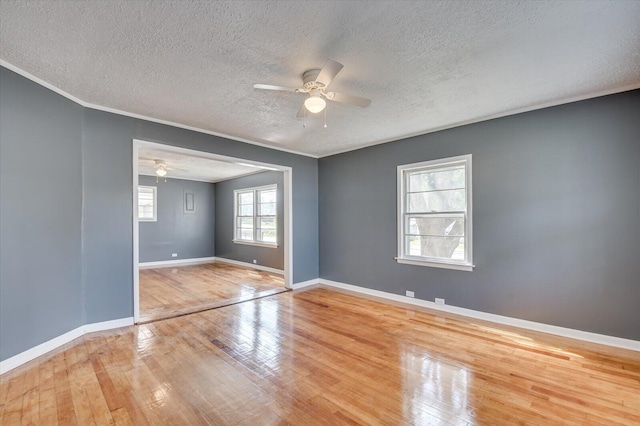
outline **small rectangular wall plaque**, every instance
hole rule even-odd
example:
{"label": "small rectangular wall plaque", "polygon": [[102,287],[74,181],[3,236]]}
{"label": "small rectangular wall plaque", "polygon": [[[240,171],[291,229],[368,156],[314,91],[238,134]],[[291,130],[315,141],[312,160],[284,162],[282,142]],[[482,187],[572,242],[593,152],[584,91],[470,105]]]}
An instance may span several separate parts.
{"label": "small rectangular wall plaque", "polygon": [[185,193],[184,202],[184,212],[187,213],[194,213],[195,211],[195,197],[194,193],[187,192]]}

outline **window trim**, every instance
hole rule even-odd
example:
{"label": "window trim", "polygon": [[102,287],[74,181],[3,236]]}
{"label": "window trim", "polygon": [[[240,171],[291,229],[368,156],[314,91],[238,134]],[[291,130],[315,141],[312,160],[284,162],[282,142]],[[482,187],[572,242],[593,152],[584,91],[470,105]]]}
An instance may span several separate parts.
{"label": "window trim", "polygon": [[[278,238],[277,236],[279,227],[278,226],[278,184],[270,184],[257,187],[242,188],[234,190],[233,202],[234,204],[233,227],[233,234],[232,242],[236,244],[241,244],[269,248],[275,248],[279,247]],[[260,241],[256,239],[258,230],[257,221],[260,216],[258,214],[258,192],[266,190],[276,190],[276,210],[274,215],[276,228],[276,243]],[[253,234],[253,240],[243,240],[237,238],[238,220],[238,193],[253,192],[253,217],[254,221]]]}
{"label": "window trim", "polygon": [[[138,218],[137,218],[139,222],[157,222],[157,187],[148,185],[138,185],[138,193],[136,198],[137,202],[137,214]],[[139,195],[140,188],[151,189],[153,194],[153,218],[139,218],[139,210],[140,206]]]}
{"label": "window trim", "polygon": [[[472,197],[472,154],[401,165],[397,165],[397,255],[396,259],[397,263],[468,271],[472,271],[475,266],[473,262],[473,229],[472,212],[473,208]],[[445,260],[446,259],[413,256],[405,254],[404,236],[404,219],[406,208],[406,199],[405,188],[406,184],[405,173],[418,169],[433,168],[438,168],[461,163],[465,164],[465,186],[466,202],[465,225],[465,261]]]}

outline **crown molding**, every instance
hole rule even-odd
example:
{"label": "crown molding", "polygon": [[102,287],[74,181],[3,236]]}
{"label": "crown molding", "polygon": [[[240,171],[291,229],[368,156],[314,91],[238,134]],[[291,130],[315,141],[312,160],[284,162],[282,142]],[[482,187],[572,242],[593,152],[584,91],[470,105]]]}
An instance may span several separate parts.
{"label": "crown molding", "polygon": [[321,155],[317,158],[322,158],[349,152],[374,146],[390,142],[397,141],[441,131],[495,119],[523,113],[581,101],[629,91],[633,90],[640,89],[640,81],[618,88],[605,90],[587,95],[580,95],[542,103],[530,106],[519,108],[464,121],[449,124],[425,131],[414,132],[399,136],[388,138],[356,147],[352,147],[345,149],[332,151],[329,153]]}
{"label": "crown molding", "polygon": [[87,102],[53,85],[30,73],[4,60],[0,59],[0,66],[10,70],[84,107],[91,109],[115,114],[165,125],[224,138],[257,146],[273,150],[317,159],[319,157],[311,154],[285,148],[270,145],[266,143],[239,137],[183,124],[130,112]]}
{"label": "crown molding", "polygon": [[86,102],[0,58],[0,65],[86,108],[102,111],[188,130],[237,141],[274,150],[317,159],[354,151],[390,142],[397,141],[481,122],[523,113],[581,101],[633,90],[640,89],[640,81],[622,87],[600,91],[595,93],[570,97],[506,111],[477,118],[453,123],[425,131],[414,132],[388,138],[375,142],[333,151],[320,155],[316,155],[271,145],[261,142],[183,124],[155,118],[99,105]]}

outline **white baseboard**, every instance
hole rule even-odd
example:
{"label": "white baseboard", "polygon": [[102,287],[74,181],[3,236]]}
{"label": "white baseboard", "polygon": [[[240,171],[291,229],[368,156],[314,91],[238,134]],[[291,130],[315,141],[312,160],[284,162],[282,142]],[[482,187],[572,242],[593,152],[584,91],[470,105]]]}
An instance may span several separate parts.
{"label": "white baseboard", "polygon": [[605,335],[562,327],[494,314],[448,305],[442,305],[432,302],[381,291],[319,278],[319,283],[326,286],[333,287],[381,298],[441,311],[468,317],[521,328],[594,343],[636,351],[640,351],[640,341]]}
{"label": "white baseboard", "polygon": [[284,275],[284,270],[278,269],[273,268],[256,264],[245,262],[224,258],[218,257],[213,257],[214,261],[217,262],[226,263],[264,271],[279,274]]}
{"label": "white baseboard", "polygon": [[95,332],[113,329],[134,325],[134,321],[133,317],[119,319],[95,323],[88,324],[84,326],[84,334]]}
{"label": "white baseboard", "polygon": [[284,270],[269,267],[225,258],[217,257],[205,257],[203,258],[179,259],[163,261],[145,262],[139,263],[139,269],[147,269],[169,267],[194,265],[212,263],[218,262],[231,264],[235,265],[259,270],[284,275]]}
{"label": "white baseboard", "polygon": [[139,262],[139,269],[163,268],[164,267],[180,266],[195,265],[201,264],[212,263],[216,261],[217,257],[206,257],[202,258],[179,259],[162,261],[144,262]]}
{"label": "white baseboard", "polygon": [[306,281],[292,284],[291,288],[292,290],[296,290],[311,286],[320,284],[320,278],[316,278]]}
{"label": "white baseboard", "polygon": [[119,319],[97,323],[87,324],[79,327],[25,351],[5,360],[0,362],[0,375],[5,373],[15,368],[49,352],[86,334],[89,333],[133,325],[134,323],[133,317]]}

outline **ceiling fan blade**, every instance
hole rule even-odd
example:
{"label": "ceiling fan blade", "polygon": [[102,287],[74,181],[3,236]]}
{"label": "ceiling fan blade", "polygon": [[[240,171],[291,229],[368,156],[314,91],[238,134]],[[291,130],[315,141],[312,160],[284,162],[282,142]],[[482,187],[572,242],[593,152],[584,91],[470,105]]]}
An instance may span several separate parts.
{"label": "ceiling fan blade", "polygon": [[307,112],[303,102],[296,116],[298,118],[304,118],[306,115],[307,117]]}
{"label": "ceiling fan blade", "polygon": [[272,85],[260,84],[254,84],[253,88],[257,89],[266,90],[284,91],[295,92],[299,90],[296,88]]}
{"label": "ceiling fan blade", "polygon": [[315,81],[322,84],[326,87],[330,84],[335,77],[341,70],[343,68],[343,64],[340,63],[331,59],[327,59],[325,63],[317,76]]}
{"label": "ceiling fan blade", "polygon": [[326,98],[333,101],[346,104],[357,106],[364,108],[370,105],[371,100],[366,98],[335,92],[326,92]]}

